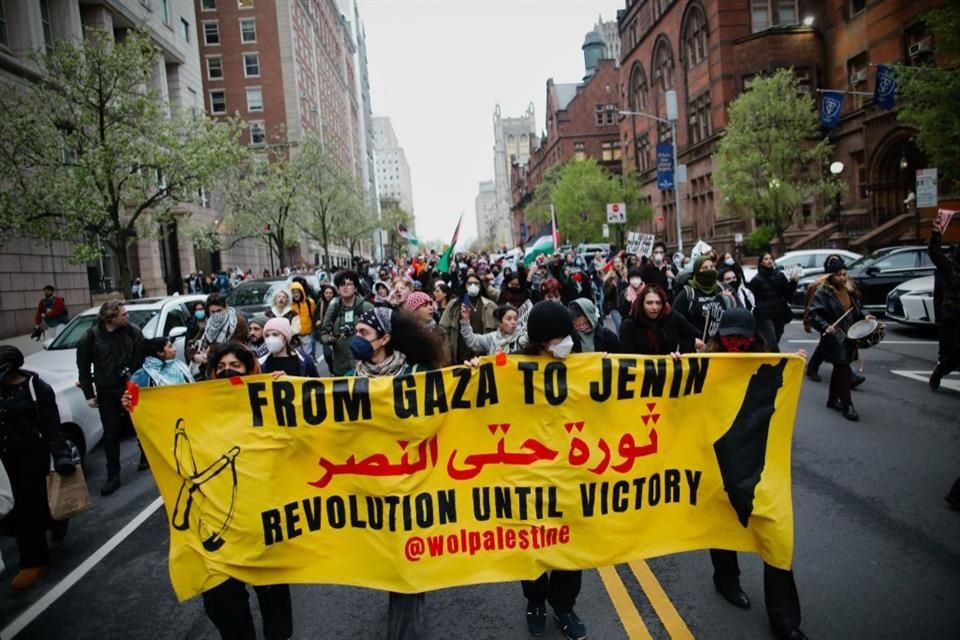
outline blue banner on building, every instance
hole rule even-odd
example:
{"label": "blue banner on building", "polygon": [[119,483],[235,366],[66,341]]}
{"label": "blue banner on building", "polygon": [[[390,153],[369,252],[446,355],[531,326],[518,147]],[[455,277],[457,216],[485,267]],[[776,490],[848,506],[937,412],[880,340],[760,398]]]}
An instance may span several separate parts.
{"label": "blue banner on building", "polygon": [[821,111],[821,123],[822,127],[830,129],[835,128],[839,122],[842,110],[844,93],[839,91],[823,91],[821,95],[822,96]]}
{"label": "blue banner on building", "polygon": [[659,143],[656,147],[656,156],[657,184],[659,190],[670,190],[674,188],[673,146],[669,143]]}
{"label": "blue banner on building", "polygon": [[895,103],[896,81],[893,67],[889,65],[878,64],[876,67],[876,77],[874,95],[874,103],[881,108],[889,110],[893,108]]}

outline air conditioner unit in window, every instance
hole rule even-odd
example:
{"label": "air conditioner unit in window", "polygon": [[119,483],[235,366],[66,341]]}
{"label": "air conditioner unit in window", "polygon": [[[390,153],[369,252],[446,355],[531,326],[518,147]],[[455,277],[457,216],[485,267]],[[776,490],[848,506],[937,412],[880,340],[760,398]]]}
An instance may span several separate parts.
{"label": "air conditioner unit in window", "polygon": [[857,85],[866,82],[867,78],[867,71],[864,69],[852,72],[850,76],[850,81],[851,85]]}
{"label": "air conditioner unit in window", "polygon": [[914,58],[922,54],[932,52],[932,41],[928,38],[926,39],[912,43],[909,47],[909,57]]}

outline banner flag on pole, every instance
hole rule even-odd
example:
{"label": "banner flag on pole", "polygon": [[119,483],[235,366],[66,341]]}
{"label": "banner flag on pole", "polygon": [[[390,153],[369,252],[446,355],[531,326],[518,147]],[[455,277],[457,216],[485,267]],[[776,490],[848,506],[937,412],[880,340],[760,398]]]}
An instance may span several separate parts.
{"label": "banner flag on pole", "polygon": [[397,223],[397,233],[411,244],[419,247],[419,242],[415,235],[408,230],[402,223]]}
{"label": "banner flag on pole", "polygon": [[551,203],[551,229],[549,234],[544,234],[537,238],[531,246],[527,247],[524,257],[524,265],[527,266],[534,262],[539,255],[550,255],[557,250],[560,245],[560,237],[557,222],[555,208]]}
{"label": "banner flag on pole", "polygon": [[442,273],[447,273],[450,271],[451,259],[456,244],[458,240],[463,213],[462,212],[454,231],[453,236],[449,245],[440,258],[438,265],[438,270]]}
{"label": "banner flag on pole", "polygon": [[874,103],[878,106],[884,109],[889,110],[893,108],[895,103],[896,83],[894,67],[888,65],[878,64],[876,67],[876,76],[874,94]]}
{"label": "banner flag on pole", "polygon": [[829,129],[835,128],[839,122],[842,110],[844,96],[844,92],[838,91],[824,90],[821,94],[822,98],[821,111],[821,116],[820,118],[822,127]]}

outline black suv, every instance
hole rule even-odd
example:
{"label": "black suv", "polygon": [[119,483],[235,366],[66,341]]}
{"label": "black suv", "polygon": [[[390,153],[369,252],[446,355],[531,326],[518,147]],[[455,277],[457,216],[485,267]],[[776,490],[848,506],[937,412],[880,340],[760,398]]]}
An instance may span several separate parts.
{"label": "black suv", "polygon": [[[886,247],[866,255],[848,265],[848,276],[855,280],[862,296],[861,303],[864,310],[876,314],[883,314],[886,308],[886,295],[898,285],[910,279],[934,274],[935,266],[930,259],[925,246],[905,246],[903,247]],[[790,305],[795,312],[802,312],[806,287],[820,275],[802,277]]]}

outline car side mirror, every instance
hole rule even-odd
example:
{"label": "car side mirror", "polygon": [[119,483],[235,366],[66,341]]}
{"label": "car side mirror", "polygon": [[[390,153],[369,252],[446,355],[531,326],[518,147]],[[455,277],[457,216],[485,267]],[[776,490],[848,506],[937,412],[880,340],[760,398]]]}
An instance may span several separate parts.
{"label": "car side mirror", "polygon": [[187,331],[187,328],[183,326],[179,326],[173,328],[170,332],[168,338],[172,341],[176,339],[186,335]]}
{"label": "car side mirror", "polygon": [[54,339],[50,337],[50,339],[45,340],[42,345],[43,350],[48,350]]}
{"label": "car side mirror", "polygon": [[880,271],[879,267],[873,266],[868,266],[865,271],[867,275],[875,275],[880,272]]}

